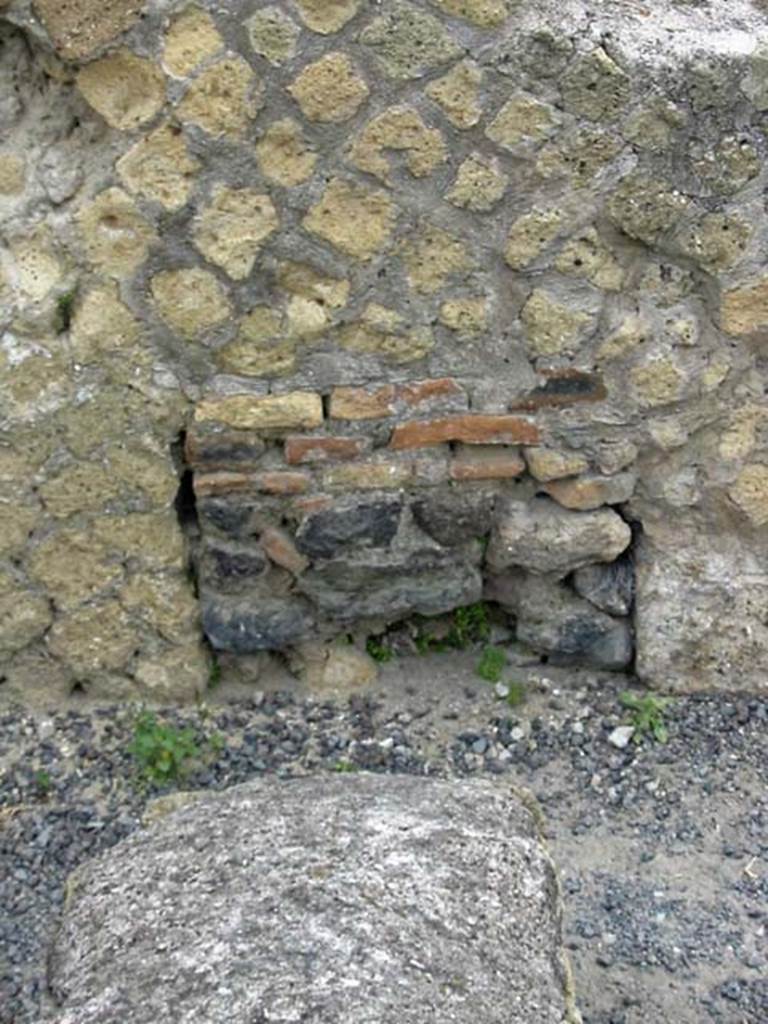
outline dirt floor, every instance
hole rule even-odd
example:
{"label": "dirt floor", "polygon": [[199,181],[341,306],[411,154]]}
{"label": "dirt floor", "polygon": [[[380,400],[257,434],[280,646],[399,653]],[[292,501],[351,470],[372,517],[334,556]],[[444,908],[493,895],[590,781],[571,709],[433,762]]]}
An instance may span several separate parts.
{"label": "dirt floor", "polygon": [[[301,686],[280,669],[269,670],[259,682],[260,693],[224,678],[214,694],[208,718],[226,738],[224,761],[193,784],[232,784],[261,771],[291,774],[322,770],[384,770],[494,776],[500,786],[524,786],[538,798],[547,822],[547,839],[560,870],[566,910],[566,943],[572,960],[579,1003],[585,1024],[708,1024],[768,1023],[768,699],[762,697],[697,696],[677,699],[665,714],[670,736],[665,745],[646,739],[619,749],[609,738],[628,718],[618,696],[631,684],[625,678],[543,666],[511,651],[504,679],[522,685],[525,701],[513,707],[477,675],[478,651],[397,658],[382,666],[379,679],[367,692],[335,701],[307,701]],[[5,717],[0,724],[0,806],[27,803],[42,748],[60,791],[59,806],[99,807],[100,821],[118,822],[102,847],[136,826],[139,806],[114,798],[127,767],[121,750],[126,726],[125,713],[91,709],[81,702],[68,715]],[[51,915],[55,897],[37,897],[44,887],[34,877],[7,826],[4,852],[21,889],[14,899],[38,922],[25,938],[31,951],[45,940],[44,913]],[[31,1008],[41,983],[27,967],[23,983],[7,982],[17,1012],[0,1019],[25,1024],[35,1019]],[[61,828],[49,794],[45,812],[13,818],[27,846],[40,829]],[[85,809],[80,836],[68,840],[71,861],[90,853],[82,829],[91,829]],[[95,798],[101,784],[89,776],[100,763],[99,779],[111,772],[109,806]],[[99,750],[92,749],[96,717],[101,722]],[[86,742],[72,743],[72,730]]]}
{"label": "dirt floor", "polygon": [[[648,1022],[754,1024],[768,1022],[768,700],[723,698],[679,699],[668,709],[669,742],[613,747],[607,736],[628,717],[618,700],[627,680],[564,669],[520,666],[505,674],[526,683],[527,700],[513,710],[475,675],[476,654],[453,654],[399,660],[384,666],[377,694],[377,732],[394,719],[406,724],[411,747],[458,772],[497,771],[500,785],[512,782],[532,790],[545,812],[548,841],[561,872],[566,910],[566,932],[584,1024],[639,1024]],[[518,729],[525,736],[505,746],[505,733]]]}

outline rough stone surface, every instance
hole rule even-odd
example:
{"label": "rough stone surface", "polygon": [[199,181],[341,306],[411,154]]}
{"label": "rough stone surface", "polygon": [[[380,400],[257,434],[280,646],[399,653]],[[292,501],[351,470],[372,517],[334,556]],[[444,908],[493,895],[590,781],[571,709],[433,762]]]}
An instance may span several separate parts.
{"label": "rough stone surface", "polygon": [[445,147],[441,133],[427,127],[417,112],[409,108],[392,108],[370,121],[352,148],[351,157],[358,168],[371,174],[390,184],[390,166],[383,152],[389,150],[407,152],[406,164],[413,177],[424,177],[432,173],[445,158]]}
{"label": "rough stone surface", "polygon": [[360,7],[360,0],[296,0],[296,5],[305,24],[314,31],[324,35],[331,34],[340,30],[348,21],[354,17]]}
{"label": "rough stone surface", "polygon": [[462,61],[456,65],[445,75],[429,83],[425,90],[426,95],[438,103],[451,123],[459,129],[469,129],[478,123],[482,115],[482,109],[479,97],[482,72],[477,65],[469,61]]}
{"label": "rough stone surface", "polygon": [[577,475],[587,470],[589,465],[584,456],[576,452],[565,452],[543,447],[525,449],[525,457],[530,473],[536,480],[544,482]]}
{"label": "rough stone surface", "polygon": [[575,594],[558,579],[518,571],[511,574],[490,578],[486,588],[487,595],[515,614],[518,639],[535,651],[546,655],[555,664],[587,664],[610,670],[626,669],[632,659],[633,649],[630,621],[609,616]]}
{"label": "rough stone surface", "polygon": [[331,508],[319,511],[308,516],[303,522],[297,534],[297,543],[300,551],[314,559],[330,558],[340,552],[349,550],[356,545],[376,547],[387,547],[396,535],[403,507],[399,501],[390,499],[375,502],[353,503],[337,503]]}
{"label": "rough stone surface", "polygon": [[86,57],[130,27],[139,18],[143,5],[142,0],[79,0],[75,3],[58,0],[35,0],[35,9],[49,33],[54,44],[65,59],[77,59]]}
{"label": "rough stone surface", "polygon": [[194,187],[194,176],[200,165],[189,153],[182,134],[171,124],[162,126],[140,140],[119,160],[116,166],[119,175],[126,188],[158,202],[168,209],[174,210],[185,205]]}
{"label": "rough stone surface", "polygon": [[[538,836],[534,817],[520,798],[488,784],[360,774],[351,778],[321,777],[278,782],[253,782],[192,801],[78,870],[69,885],[70,897],[52,955],[51,982],[62,1005],[56,1024],[90,1024],[109,1015],[136,1024],[182,1015],[241,1021],[311,1018],[349,1022],[450,1020],[558,1024],[575,1021],[561,939],[561,913],[554,868]],[[188,984],[186,965],[195,962],[195,985]],[[483,915],[482,929],[476,926],[479,907]],[[256,932],[244,941],[251,921]]]}
{"label": "rough stone surface", "polygon": [[218,281],[210,272],[195,268],[175,271],[163,271],[153,278],[151,286],[153,295],[159,314],[168,324],[183,336],[195,337],[222,322],[228,316],[229,308],[225,293]]}
{"label": "rough stone surface", "polygon": [[327,55],[317,62],[306,67],[288,89],[300,107],[302,112],[310,121],[322,122],[340,122],[352,118],[366,98],[369,90],[365,82],[356,71],[350,59],[344,54],[334,53]]}
{"label": "rough stone surface", "polygon": [[259,166],[264,176],[274,183],[289,187],[299,185],[311,177],[318,158],[302,134],[301,126],[291,118],[285,118],[272,123],[266,131],[256,147],[256,152]]}
{"label": "rough stone surface", "polygon": [[395,211],[393,203],[385,193],[379,190],[371,190],[355,184],[336,179],[329,184],[319,204],[310,210],[303,224],[310,231],[323,237],[343,253],[361,260],[368,260],[387,245],[394,225]]}
{"label": "rough stone surface", "polygon": [[638,677],[651,686],[670,691],[704,690],[718,688],[764,692],[766,687],[766,644],[768,640],[768,583],[764,566],[747,537],[734,533],[705,534],[679,524],[648,524],[638,549],[636,611]]}
{"label": "rough stone surface", "polygon": [[573,584],[576,592],[601,610],[615,616],[625,616],[630,613],[634,597],[634,564],[629,558],[621,558],[607,565],[599,564],[583,567],[574,573]]}
{"label": "rough stone surface", "polygon": [[374,54],[386,75],[396,79],[419,79],[429,71],[461,55],[460,47],[437,19],[403,0],[393,0],[389,11],[374,19],[361,35],[361,40]]}
{"label": "rough stone surface", "polygon": [[212,421],[228,425],[238,429],[307,428],[319,426],[322,422],[322,405],[318,395],[307,392],[298,392],[261,398],[242,395],[210,399],[198,404],[196,411],[197,422]]}
{"label": "rough stone surface", "polygon": [[636,475],[632,471],[613,476],[591,475],[548,482],[543,489],[560,504],[566,508],[580,510],[593,510],[605,505],[616,505],[626,503],[632,496],[636,483]]}
{"label": "rough stone surface", "polygon": [[612,562],[626,549],[631,540],[631,530],[618,514],[609,509],[586,512],[569,511],[544,498],[535,498],[528,503],[512,499],[505,502],[499,511],[487,554],[488,563],[493,570],[498,571],[511,567],[521,567],[535,573],[551,573],[561,577],[576,569],[594,562]]}
{"label": "rough stone surface", "polygon": [[330,644],[301,644],[291,652],[291,668],[302,680],[312,693],[321,696],[349,697],[363,693],[376,682],[378,675],[376,662],[366,653],[343,641]]}
{"label": "rough stone surface", "polygon": [[223,49],[224,42],[217,30],[215,23],[208,13],[196,7],[190,7],[173,20],[165,36],[163,55],[163,65],[174,77],[185,78],[207,59],[215,55]]}
{"label": "rough stone surface", "polygon": [[149,60],[141,58],[127,50],[122,50],[86,66],[78,74],[77,82],[81,93],[96,111],[101,114],[110,126],[122,130],[134,130],[153,118],[162,107],[165,97],[164,83],[160,72]]}
{"label": "rough stone surface", "polygon": [[450,557],[427,546],[414,550],[383,552],[377,549],[369,549],[356,554],[343,552],[337,558],[320,564],[303,575],[299,584],[302,593],[314,602],[322,614],[339,623],[351,623],[358,619],[380,619],[394,621],[413,611],[423,615],[437,615],[454,608],[474,603],[481,598],[482,580],[476,566]]}
{"label": "rough stone surface", "polygon": [[237,137],[243,133],[261,105],[261,97],[258,91],[259,81],[247,62],[240,57],[227,57],[209,67],[193,80],[177,108],[177,114],[181,121],[193,124],[214,137],[227,136]]}
{"label": "rough stone surface", "polygon": [[251,45],[256,53],[264,57],[274,65],[279,66],[293,58],[296,53],[296,44],[301,31],[294,21],[276,6],[264,8],[254,14],[245,23],[248,30]]}
{"label": "rough stone surface", "polygon": [[253,268],[261,244],[278,228],[279,220],[270,196],[248,189],[218,188],[212,197],[210,205],[201,212],[194,238],[196,246],[209,261],[219,266],[234,280],[241,280],[247,277]]}
{"label": "rough stone surface", "polygon": [[255,609],[250,598],[238,599],[203,593],[202,598],[202,619],[206,635],[214,649],[245,655],[265,650],[284,649],[309,639],[313,624],[304,603],[297,601],[287,602],[277,598],[263,597]]}

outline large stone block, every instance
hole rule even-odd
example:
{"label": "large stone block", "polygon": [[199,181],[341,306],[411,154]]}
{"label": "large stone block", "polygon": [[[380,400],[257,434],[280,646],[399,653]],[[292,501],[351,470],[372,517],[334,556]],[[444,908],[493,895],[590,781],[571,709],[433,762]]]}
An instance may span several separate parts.
{"label": "large stone block", "polygon": [[143,6],[142,0],[35,0],[34,7],[42,21],[59,53],[66,59],[79,59],[88,56],[126,30],[140,17]]}
{"label": "large stone block", "polygon": [[250,595],[246,598],[225,597],[204,591],[201,597],[203,628],[207,637],[214,649],[233,652],[237,654],[249,654],[267,650],[281,650],[307,639],[311,634],[314,623],[306,602],[294,598],[268,597]]}
{"label": "large stone block", "polygon": [[383,499],[375,501],[358,502],[353,500],[340,503],[327,510],[321,510],[305,519],[297,533],[297,543],[299,550],[312,559],[331,558],[341,551],[348,550],[353,546],[387,547],[391,543],[397,532],[402,511],[402,503],[396,499]]}
{"label": "large stone block", "polygon": [[60,1008],[54,1024],[96,1024],[107,1020],[130,1024],[192,1019],[240,1024],[273,1021],[333,1022],[339,1024],[433,1024],[437,1020],[465,1024],[574,1024],[578,1021],[562,941],[561,910],[555,872],[526,802],[509,791],[488,783],[363,775],[249,783],[221,793],[196,797],[164,817],[158,805],[152,825],[78,870],[69,883],[69,897],[51,955],[50,984]]}
{"label": "large stone block", "polygon": [[498,602],[515,615],[517,639],[535,651],[547,655],[553,664],[584,665],[611,670],[625,669],[630,663],[633,655],[633,637],[629,620],[614,618],[578,596],[558,579],[518,571],[488,580],[485,593],[487,597]]}
{"label": "large stone block", "polygon": [[646,684],[662,690],[686,692],[717,689],[768,692],[768,574],[764,552],[749,536],[725,531],[709,534],[700,529],[677,522],[669,525],[648,524],[638,544],[636,610],[637,674]]}
{"label": "large stone block", "polygon": [[534,573],[551,573],[561,577],[577,569],[595,562],[612,562],[628,547],[632,538],[630,527],[617,513],[607,508],[591,511],[573,511],[562,508],[547,498],[536,498],[527,503],[516,499],[505,499],[498,505],[496,520],[486,558],[491,569],[496,572],[512,567],[523,568]]}
{"label": "large stone block", "polygon": [[474,565],[432,550],[390,553],[372,549],[358,557],[347,554],[308,572],[301,578],[301,589],[318,607],[323,615],[337,623],[351,623],[361,619],[381,618],[393,621],[413,614],[436,615],[479,601],[482,593],[481,574]]}

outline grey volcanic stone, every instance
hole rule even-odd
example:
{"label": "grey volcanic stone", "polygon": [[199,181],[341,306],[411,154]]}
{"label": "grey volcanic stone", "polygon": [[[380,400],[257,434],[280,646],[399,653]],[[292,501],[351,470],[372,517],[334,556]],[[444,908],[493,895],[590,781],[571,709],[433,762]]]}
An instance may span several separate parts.
{"label": "grey volcanic stone", "polygon": [[500,502],[487,554],[487,562],[492,571],[498,572],[511,567],[518,567],[542,574],[552,573],[561,577],[576,569],[595,562],[612,562],[627,548],[631,540],[631,529],[618,514],[609,509],[582,512],[564,509],[548,498],[538,497],[528,502],[506,499]]}
{"label": "grey volcanic stone", "polygon": [[218,650],[224,650],[239,654],[247,654],[267,650],[277,650],[297,643],[307,638],[312,631],[313,620],[304,602],[293,598],[267,597],[255,595],[240,599],[203,592],[201,598],[203,629],[212,646]]}
{"label": "grey volcanic stone", "polygon": [[448,493],[436,492],[414,502],[412,508],[414,519],[422,529],[441,544],[450,547],[459,545],[476,538],[483,538],[490,530],[492,525],[495,494],[487,492],[457,492],[455,490]]}
{"label": "grey volcanic stone", "polygon": [[316,604],[322,614],[338,622],[347,623],[357,619],[376,618],[393,619],[415,613],[430,615],[439,614],[478,601],[482,592],[482,580],[480,572],[476,567],[438,550],[371,551],[341,557],[302,574],[297,583],[302,592]]}
{"label": "grey volcanic stone", "polygon": [[205,498],[197,500],[196,507],[200,522],[204,529],[208,527],[227,535],[237,538],[243,535],[251,518],[251,509],[248,505],[223,498]]}
{"label": "grey volcanic stone", "polygon": [[365,502],[355,502],[346,507],[336,507],[316,513],[305,520],[297,532],[296,545],[301,552],[312,559],[331,558],[341,550],[353,545],[376,547],[385,547],[391,542],[398,530],[402,508],[398,500],[380,500]]}
{"label": "grey volcanic stone", "polygon": [[630,558],[622,557],[612,563],[587,566],[576,571],[573,578],[574,587],[579,594],[598,608],[612,615],[625,616],[630,611],[634,594],[634,566]]}
{"label": "grey volcanic stone", "polygon": [[578,596],[555,577],[543,577],[518,570],[487,580],[485,596],[499,603],[515,616],[517,639],[536,651],[548,655],[554,664],[586,665],[611,670],[624,669],[633,658],[633,637],[629,621],[605,614]]}
{"label": "grey volcanic stone", "polygon": [[68,901],[50,960],[50,984],[61,1009],[56,1024],[108,1024],[305,1022],[309,1024],[559,1024],[580,1020],[571,1002],[568,970],[561,946],[561,911],[553,866],[539,839],[533,817],[518,797],[489,783],[360,774],[250,783],[191,802],[82,867],[70,880]]}
{"label": "grey volcanic stone", "polygon": [[246,547],[221,541],[211,540],[205,545],[201,568],[203,577],[213,588],[226,592],[236,592],[254,585],[257,579],[266,571],[268,563],[263,551],[257,546]]}

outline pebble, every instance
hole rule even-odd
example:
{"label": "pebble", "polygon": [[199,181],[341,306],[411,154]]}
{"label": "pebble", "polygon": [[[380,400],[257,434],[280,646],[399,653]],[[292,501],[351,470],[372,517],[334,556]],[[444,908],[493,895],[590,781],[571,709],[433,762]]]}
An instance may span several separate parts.
{"label": "pebble", "polygon": [[608,737],[608,742],[618,749],[623,749],[628,746],[634,734],[634,727],[630,726],[618,726],[612,730]]}

